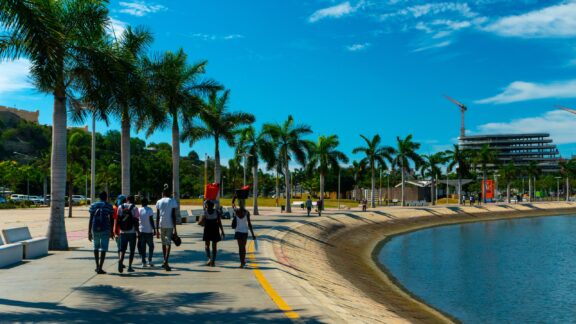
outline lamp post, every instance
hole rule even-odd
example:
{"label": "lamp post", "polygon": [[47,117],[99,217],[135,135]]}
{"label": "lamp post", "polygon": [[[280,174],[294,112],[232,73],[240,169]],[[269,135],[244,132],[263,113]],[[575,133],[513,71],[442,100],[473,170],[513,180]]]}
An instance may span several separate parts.
{"label": "lamp post", "polygon": [[498,201],[499,193],[499,187],[498,180],[499,174],[497,173],[494,174],[495,184],[495,196],[496,202]]}
{"label": "lamp post", "polygon": [[96,174],[96,145],[96,112],[95,109],[92,113],[92,122],[91,145],[91,173],[90,180],[91,178],[90,189],[90,195],[91,203],[95,203],[95,196]]}
{"label": "lamp post", "polygon": [[390,170],[385,170],[385,172],[387,180],[387,193],[386,198],[387,204],[385,205],[388,205],[390,200],[390,187],[389,183],[390,175],[391,174]]}
{"label": "lamp post", "polygon": [[557,196],[557,201],[560,201],[560,181],[561,177],[557,176],[558,177],[555,177],[557,181],[557,192],[556,190]]}
{"label": "lamp post", "polygon": [[246,177],[247,161],[247,157],[253,156],[252,155],[246,152],[240,154],[238,155],[244,157],[244,162],[243,179],[243,185],[246,186]]}
{"label": "lamp post", "polygon": [[379,206],[382,206],[382,171],[384,170],[380,169],[379,176]]}
{"label": "lamp post", "polygon": [[340,210],[340,186],[341,174],[341,170],[339,166],[338,171],[338,191],[337,195],[338,205],[338,210]]}

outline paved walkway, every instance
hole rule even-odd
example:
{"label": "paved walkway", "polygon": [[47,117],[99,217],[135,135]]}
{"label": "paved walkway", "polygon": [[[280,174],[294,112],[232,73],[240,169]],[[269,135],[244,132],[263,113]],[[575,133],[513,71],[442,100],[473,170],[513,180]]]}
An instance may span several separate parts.
{"label": "paved walkway", "polygon": [[[151,320],[155,322],[197,321],[204,322],[256,322],[267,320],[278,322],[292,322],[288,317],[297,317],[306,322],[318,322],[321,315],[294,308],[299,314],[281,311],[282,303],[296,305],[300,296],[282,278],[289,275],[283,272],[263,250],[270,251],[268,231],[279,223],[296,221],[302,216],[253,216],[256,233],[259,239],[248,269],[240,269],[236,241],[232,239],[233,234],[229,220],[224,220],[227,239],[219,244],[217,266],[213,268],[205,266],[205,255],[201,227],[195,224],[186,224],[178,228],[183,241],[180,247],[174,247],[171,258],[172,272],[166,272],[158,266],[152,269],[140,267],[138,254],[135,259],[135,273],[118,274],[116,253],[109,253],[105,265],[106,275],[95,275],[91,245],[86,239],[87,213],[80,208],[73,219],[67,219],[68,236],[74,251],[52,252],[49,256],[5,269],[0,269],[0,322],[30,321],[35,322],[52,322],[61,321],[94,322],[98,321],[139,322]],[[29,224],[35,236],[46,232],[41,222],[48,210],[19,210],[0,214],[1,227]],[[161,264],[161,246],[157,240],[155,248],[155,264]],[[115,243],[110,242],[111,251],[116,248]]]}

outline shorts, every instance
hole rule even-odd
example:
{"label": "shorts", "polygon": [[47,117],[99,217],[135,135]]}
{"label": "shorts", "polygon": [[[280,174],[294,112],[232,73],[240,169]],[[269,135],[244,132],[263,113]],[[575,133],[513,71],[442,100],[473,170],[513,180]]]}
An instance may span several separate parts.
{"label": "shorts", "polygon": [[240,240],[247,241],[248,237],[248,233],[236,232],[235,231],[235,235],[234,238],[238,240]]}
{"label": "shorts", "polygon": [[93,231],[92,236],[93,241],[94,251],[106,252],[108,251],[110,235],[110,231],[103,231],[97,232]]}
{"label": "shorts", "polygon": [[121,233],[119,238],[120,242],[120,252],[126,252],[129,244],[130,247],[130,251],[134,251],[136,246],[136,233]]}
{"label": "shorts", "polygon": [[173,233],[174,229],[172,228],[161,228],[161,238],[162,244],[166,246],[170,246],[172,241]]}

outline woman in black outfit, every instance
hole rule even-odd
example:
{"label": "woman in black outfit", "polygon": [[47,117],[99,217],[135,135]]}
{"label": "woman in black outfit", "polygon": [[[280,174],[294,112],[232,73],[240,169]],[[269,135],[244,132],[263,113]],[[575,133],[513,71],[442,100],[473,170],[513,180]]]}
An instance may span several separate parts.
{"label": "woman in black outfit", "polygon": [[[217,253],[217,242],[221,241],[224,237],[224,232],[220,214],[214,207],[214,202],[209,200],[208,200],[204,211],[205,223],[204,227],[203,240],[205,243],[205,247],[206,255],[208,260],[206,265],[214,267]],[[212,254],[210,254],[210,242],[212,242]]]}

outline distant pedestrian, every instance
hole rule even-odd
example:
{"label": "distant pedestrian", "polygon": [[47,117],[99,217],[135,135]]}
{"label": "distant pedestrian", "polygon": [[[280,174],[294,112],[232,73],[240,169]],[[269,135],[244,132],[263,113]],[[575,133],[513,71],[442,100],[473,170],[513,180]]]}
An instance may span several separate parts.
{"label": "distant pedestrian", "polygon": [[112,205],[107,202],[108,196],[106,192],[101,192],[99,196],[100,200],[101,201],[93,203],[90,207],[89,212],[90,215],[88,229],[88,239],[93,242],[94,250],[94,255],[96,266],[95,272],[99,274],[107,274],[103,269],[104,262],[108,249],[110,237],[113,237],[112,224],[114,211]]}
{"label": "distant pedestrian", "polygon": [[[142,198],[142,207],[139,208],[140,221],[139,222],[139,230],[140,234],[138,239],[138,243],[139,253],[141,257],[143,267],[153,267],[152,261],[154,249],[154,237],[157,233],[153,218],[154,214],[153,210],[148,206],[149,202],[148,198]],[[148,246],[148,257],[146,260],[146,249]]]}
{"label": "distant pedestrian", "polygon": [[466,205],[467,198],[466,195],[462,195],[461,199],[460,200],[460,204],[462,205]]}
{"label": "distant pedestrian", "polygon": [[480,205],[482,201],[483,197],[482,199],[483,195],[482,197],[482,192],[479,192],[478,197],[478,199],[477,204]]}
{"label": "distant pedestrian", "polygon": [[[217,243],[222,240],[225,236],[223,226],[221,220],[221,214],[218,210],[214,208],[214,202],[208,199],[204,212],[205,221],[204,225],[203,240],[205,243],[205,249],[207,260],[206,265],[214,267],[216,259],[217,253]],[[212,253],[210,253],[210,243],[212,243]]]}
{"label": "distant pedestrian", "polygon": [[308,198],[305,203],[307,211],[307,216],[310,216],[310,214],[312,207],[313,204],[310,196],[308,196]]}
{"label": "distant pedestrian", "polygon": [[240,268],[244,268],[246,264],[246,248],[248,237],[248,231],[250,231],[252,235],[253,240],[256,240],[256,237],[254,233],[250,218],[250,214],[241,203],[241,208],[236,208],[234,204],[235,197],[232,203],[235,210],[235,238],[237,241],[239,249],[240,262],[241,262]]}
{"label": "distant pedestrian", "polygon": [[323,206],[323,201],[324,200],[320,199],[317,202],[317,206],[318,214],[320,217],[322,212]]}
{"label": "distant pedestrian", "polygon": [[164,261],[162,267],[167,271],[171,271],[171,267],[169,265],[169,259],[171,248],[171,242],[174,235],[177,235],[176,222],[176,212],[177,204],[175,199],[170,198],[169,191],[166,186],[163,192],[163,198],[157,201],[156,206],[157,210],[156,227],[159,231],[157,231],[157,238],[161,238],[162,242],[163,258]]}
{"label": "distant pedestrian", "polygon": [[473,194],[471,194],[469,199],[470,203],[470,206],[473,206],[474,205],[474,201],[475,199]]}
{"label": "distant pedestrian", "polygon": [[362,211],[365,212],[367,211],[367,200],[368,199],[364,198],[361,203],[362,205]]}
{"label": "distant pedestrian", "polygon": [[114,223],[115,228],[119,228],[120,232],[120,258],[118,266],[118,271],[122,274],[124,267],[124,260],[127,249],[129,248],[129,257],[128,272],[134,272],[132,266],[135,253],[137,236],[139,236],[139,212],[134,203],[134,196],[129,196],[126,203],[121,204],[118,210],[117,216]]}

